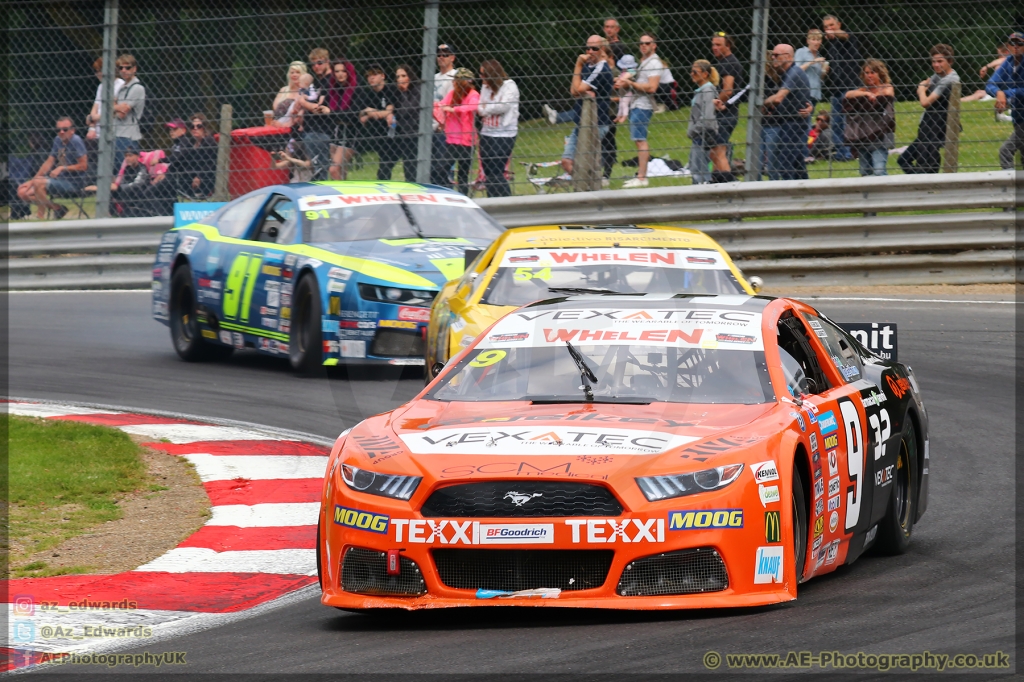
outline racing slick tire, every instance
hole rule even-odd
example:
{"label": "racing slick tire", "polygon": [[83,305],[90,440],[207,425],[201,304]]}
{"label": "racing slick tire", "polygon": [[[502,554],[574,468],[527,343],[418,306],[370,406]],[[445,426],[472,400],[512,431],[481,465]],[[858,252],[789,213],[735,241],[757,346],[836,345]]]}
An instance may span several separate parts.
{"label": "racing slick tire", "polygon": [[797,580],[798,584],[803,581],[803,574],[805,565],[809,530],[807,517],[806,494],[803,479],[798,468],[794,466],[792,487],[794,552]]}
{"label": "racing slick tire", "polygon": [[892,490],[888,511],[878,526],[876,550],[883,555],[897,555],[905,553],[910,544],[916,510],[915,505],[918,478],[917,463],[917,444],[915,431],[909,419],[907,419],[907,426],[902,434],[893,479]]}
{"label": "racing slick tire", "polygon": [[182,359],[191,362],[224,359],[231,355],[234,349],[230,346],[206,343],[202,337],[197,314],[195,293],[190,265],[182,264],[172,274],[169,312],[172,343],[177,353]]}
{"label": "racing slick tire", "polygon": [[314,275],[305,275],[297,284],[293,298],[292,315],[292,324],[290,333],[289,358],[292,367],[299,376],[311,376],[323,370],[322,359],[322,317],[320,296]]}

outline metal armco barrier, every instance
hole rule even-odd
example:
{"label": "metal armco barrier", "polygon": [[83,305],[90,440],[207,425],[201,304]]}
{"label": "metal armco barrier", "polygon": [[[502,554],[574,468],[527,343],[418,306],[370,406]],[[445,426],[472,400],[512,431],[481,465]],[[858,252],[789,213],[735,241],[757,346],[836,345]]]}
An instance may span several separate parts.
{"label": "metal armco barrier", "polygon": [[[744,183],[591,192],[477,200],[480,205],[506,227],[540,224],[620,224],[709,222],[693,225],[717,239],[748,275],[759,275],[770,285],[992,283],[1021,281],[1018,213],[1023,173],[998,172]],[[16,223],[7,226],[8,257],[3,266],[9,289],[100,288],[147,288],[152,262],[161,234],[172,226],[172,217],[148,218]],[[761,220],[740,222],[744,218],[776,218],[857,213],[860,217]],[[866,214],[936,210],[930,214],[874,216]]]}

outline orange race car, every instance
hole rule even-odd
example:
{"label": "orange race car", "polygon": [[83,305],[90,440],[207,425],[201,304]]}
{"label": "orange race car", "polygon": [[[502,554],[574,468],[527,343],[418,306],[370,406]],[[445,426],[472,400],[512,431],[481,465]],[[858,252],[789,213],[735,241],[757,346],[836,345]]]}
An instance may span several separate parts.
{"label": "orange race car", "polygon": [[318,528],[317,557],[323,604],[345,609],[398,608],[410,609],[497,604],[653,609],[764,605],[796,599],[798,583],[856,560],[872,544],[883,553],[903,553],[928,500],[928,421],[912,371],[903,364],[882,359],[813,308],[793,300],[749,295],[636,295],[572,295],[533,303],[502,318],[453,359],[418,397],[393,411],[372,417],[339,437],[328,463]]}

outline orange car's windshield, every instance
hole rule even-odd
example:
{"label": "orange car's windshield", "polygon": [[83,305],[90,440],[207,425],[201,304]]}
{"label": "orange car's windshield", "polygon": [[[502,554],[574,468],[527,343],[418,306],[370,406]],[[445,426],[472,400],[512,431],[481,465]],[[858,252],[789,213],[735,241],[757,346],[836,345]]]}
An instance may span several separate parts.
{"label": "orange car's windshield", "polygon": [[[594,402],[648,402],[756,404],[773,401],[775,396],[768,378],[764,350],[734,350],[672,347],[639,344],[589,345],[584,342],[576,345],[597,380],[591,384]],[[542,346],[506,347],[492,345],[473,349],[426,397],[446,401],[498,401],[529,400],[541,402],[582,402],[586,400],[580,370],[565,343]]]}
{"label": "orange car's windshield", "polygon": [[485,305],[518,306],[549,297],[553,293],[570,289],[597,290],[627,294],[641,293],[674,295],[683,293],[696,294],[744,294],[742,288],[720,253],[713,249],[685,249],[619,247],[515,249],[506,251],[481,300]]}

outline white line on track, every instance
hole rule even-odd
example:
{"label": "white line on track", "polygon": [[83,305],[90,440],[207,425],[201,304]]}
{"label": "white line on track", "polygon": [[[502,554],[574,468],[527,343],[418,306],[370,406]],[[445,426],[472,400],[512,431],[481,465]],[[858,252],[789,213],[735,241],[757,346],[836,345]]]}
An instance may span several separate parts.
{"label": "white line on track", "polygon": [[259,440],[280,440],[276,436],[253,430],[219,426],[180,424],[141,424],[121,427],[123,431],[135,435],[152,437],[158,439],[166,439],[175,444],[183,444],[204,441],[236,441]]}
{"label": "white line on track", "polygon": [[924,303],[945,303],[978,304],[1015,305],[1016,301],[972,300],[934,299],[917,299],[895,298],[867,297],[839,297],[811,296],[809,297],[792,297],[796,300],[800,300],[808,302],[819,301],[868,301],[891,302]]}
{"label": "white line on track", "polygon": [[202,482],[229,480],[241,478],[252,480],[309,479],[323,479],[329,457],[284,455],[276,456],[229,455],[214,455],[202,453],[184,455],[195,467]]}
{"label": "white line on track", "polygon": [[174,573],[203,572],[227,572],[313,575],[316,571],[315,549],[248,550],[217,552],[213,549],[194,547],[179,547],[169,551],[152,561],[135,569],[137,571],[169,572]]}
{"label": "white line on track", "polygon": [[317,524],[320,502],[311,503],[263,503],[252,505],[220,505],[212,507],[212,516],[205,526],[269,527],[312,526]]}

